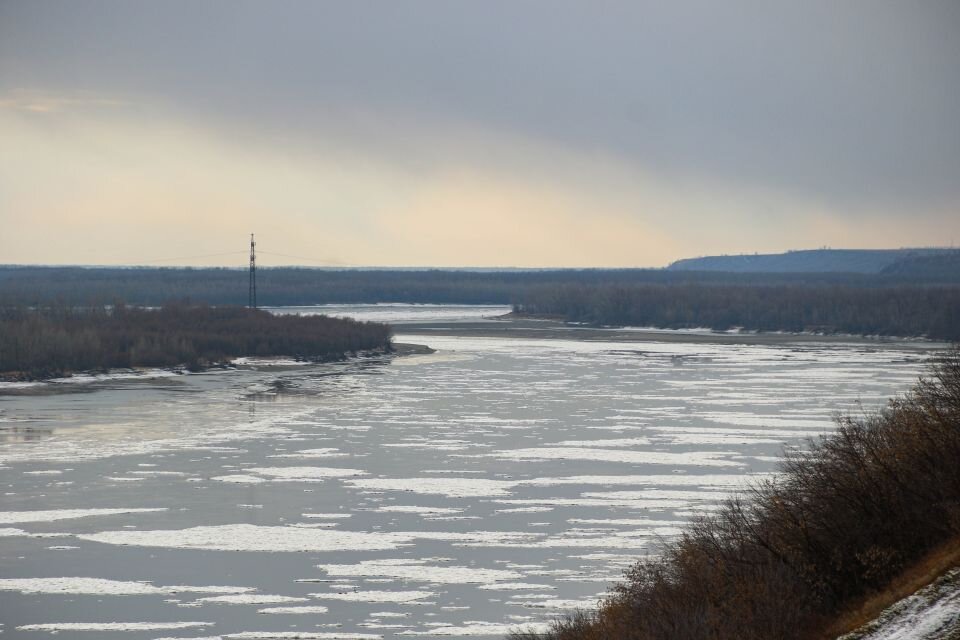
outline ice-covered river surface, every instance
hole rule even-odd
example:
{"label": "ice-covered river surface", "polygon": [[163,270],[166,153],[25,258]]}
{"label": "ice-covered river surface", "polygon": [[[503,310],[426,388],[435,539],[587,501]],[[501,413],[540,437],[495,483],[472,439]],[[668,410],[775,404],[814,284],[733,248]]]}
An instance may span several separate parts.
{"label": "ice-covered river surface", "polygon": [[831,429],[834,411],[881,406],[887,397],[907,389],[922,370],[931,346],[907,343],[788,343],[766,345],[636,341],[632,342],[400,335],[398,341],[431,345],[437,353],[396,358],[380,357],[338,364],[273,367],[67,385],[68,393],[0,396],[0,637],[159,638],[288,638],[500,637],[510,626],[542,622],[574,607],[592,605],[636,557],[653,552],[692,517],[715,507],[748,477],[770,473],[781,450]]}

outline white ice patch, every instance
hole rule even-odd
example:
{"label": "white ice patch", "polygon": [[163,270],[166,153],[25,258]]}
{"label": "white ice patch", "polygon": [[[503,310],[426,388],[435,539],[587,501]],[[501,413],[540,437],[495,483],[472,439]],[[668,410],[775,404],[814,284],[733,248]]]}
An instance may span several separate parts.
{"label": "white ice patch", "polygon": [[252,591],[253,588],[228,586],[156,586],[146,581],[119,581],[99,578],[77,577],[58,577],[54,578],[20,578],[0,579],[0,591],[14,591],[26,594],[65,594],[88,595],[166,595],[189,592],[196,593],[241,593]]}
{"label": "white ice patch", "polygon": [[543,590],[555,590],[555,586],[545,584],[529,583],[515,582],[513,583],[496,583],[483,585],[477,588],[483,590],[514,591]]}
{"label": "white ice patch", "polygon": [[317,566],[331,576],[344,577],[386,577],[419,582],[453,584],[487,583],[503,580],[515,580],[523,577],[522,574],[510,570],[484,569],[460,566],[432,565],[423,560],[387,559],[363,561],[357,564],[322,564]]}
{"label": "white ice patch", "polygon": [[199,598],[196,602],[202,604],[257,605],[274,604],[280,604],[296,602],[306,602],[306,598],[266,594],[231,594]]}
{"label": "white ice patch", "polygon": [[316,448],[312,449],[300,450],[295,452],[282,454],[276,454],[268,456],[272,458],[318,458],[345,457],[351,455],[334,448]]}
{"label": "white ice patch", "polygon": [[405,591],[382,591],[373,590],[369,591],[356,591],[340,593],[311,593],[310,596],[318,599],[335,600],[351,602],[390,603],[409,603],[418,601],[434,595],[434,592],[417,590]]}
{"label": "white ice patch", "polygon": [[523,485],[538,486],[553,486],[591,484],[602,485],[631,485],[659,487],[664,486],[692,486],[716,488],[722,488],[726,490],[741,488],[749,481],[770,477],[773,474],[756,474],[746,475],[724,474],[709,474],[705,475],[689,474],[658,474],[656,475],[586,475],[552,478],[548,477],[522,481]]}
{"label": "white ice patch", "polygon": [[301,481],[310,482],[321,481],[331,478],[336,478],[367,475],[366,471],[358,469],[323,467],[257,467],[245,469],[246,472],[282,481]]}
{"label": "white ice patch", "polygon": [[251,631],[222,635],[223,640],[380,640],[384,637],[380,635],[358,633],[332,632],[311,632],[297,631],[265,632]]}
{"label": "white ice patch", "polygon": [[476,478],[428,478],[367,478],[345,480],[347,484],[359,489],[374,491],[403,491],[429,495],[441,495],[457,498],[472,497],[505,496],[510,494],[510,490],[519,484],[518,482]]}
{"label": "white ice patch", "polygon": [[309,606],[291,606],[269,607],[258,610],[257,613],[262,614],[295,615],[316,614],[323,614],[328,612],[328,608],[320,605],[313,605]]}
{"label": "white ice patch", "polygon": [[691,452],[677,453],[654,451],[638,451],[576,447],[537,447],[522,449],[499,451],[488,455],[502,459],[515,460],[583,460],[603,462],[618,462],[622,463],[682,466],[742,467],[746,464],[728,459],[739,454],[735,452]]}
{"label": "white ice patch", "polygon": [[71,631],[141,631],[181,629],[213,626],[213,622],[114,622],[92,623],[73,623],[61,622],[58,623],[33,624],[18,626],[16,630],[29,631],[48,631],[52,632]]}
{"label": "white ice patch", "polygon": [[173,548],[237,551],[291,552],[296,551],[353,551],[391,550],[412,542],[413,538],[408,534],[353,532],[319,529],[277,526],[260,526],[247,524],[204,526],[178,530],[134,531],[110,531],[93,534],[81,534],[79,538],[107,544]]}
{"label": "white ice patch", "polygon": [[262,477],[254,476],[243,474],[230,474],[232,475],[216,476],[211,478],[211,480],[228,483],[241,484],[259,484],[268,482],[270,481]]}
{"label": "white ice patch", "polygon": [[508,624],[470,621],[462,625],[447,625],[437,626],[426,630],[416,631],[410,630],[397,633],[398,636],[419,636],[423,637],[440,636],[460,637],[494,635],[500,636],[517,631],[537,633],[549,631],[550,625],[545,623]]}
{"label": "white ice patch", "polygon": [[388,505],[379,507],[375,510],[379,512],[396,513],[403,513],[425,515],[446,515],[462,513],[465,509],[455,508],[433,507],[406,505]]}
{"label": "white ice patch", "polygon": [[641,445],[650,445],[650,439],[642,437],[635,437],[633,438],[610,439],[590,440],[568,440],[560,442],[555,445],[547,445],[547,446],[570,447],[600,448],[609,447],[619,448],[620,447],[631,447]]}
{"label": "white ice patch", "polygon": [[0,524],[46,522],[86,517],[165,511],[167,508],[96,508],[92,509],[67,509],[24,511],[12,511],[0,512]]}

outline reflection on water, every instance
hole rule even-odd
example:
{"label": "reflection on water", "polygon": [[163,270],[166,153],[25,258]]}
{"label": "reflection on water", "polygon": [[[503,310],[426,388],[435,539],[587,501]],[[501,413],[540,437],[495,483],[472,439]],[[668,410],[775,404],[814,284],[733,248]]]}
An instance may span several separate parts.
{"label": "reflection on water", "polygon": [[343,633],[355,638],[499,636],[513,624],[542,622],[561,612],[592,604],[637,556],[657,551],[659,538],[674,536],[691,517],[714,509],[748,477],[773,472],[780,450],[830,429],[835,410],[876,406],[911,383],[923,368],[924,352],[900,346],[707,344],[401,336],[400,341],[430,344],[437,352],[394,361],[386,357],[320,365],[250,368],[178,377],[176,386],[132,383],[91,393],[0,398],[0,481],[5,485],[0,528],[0,604],[5,638],[48,638],[46,623],[124,624],[124,638],[153,639],[159,629],[203,623],[202,631],[180,631],[182,637],[244,633]]}

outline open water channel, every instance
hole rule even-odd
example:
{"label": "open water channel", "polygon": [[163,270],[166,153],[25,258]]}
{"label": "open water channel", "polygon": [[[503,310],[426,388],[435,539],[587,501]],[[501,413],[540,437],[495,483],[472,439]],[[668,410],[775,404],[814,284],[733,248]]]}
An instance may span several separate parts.
{"label": "open water channel", "polygon": [[[499,637],[515,625],[541,625],[559,613],[593,605],[634,559],[655,550],[691,518],[715,508],[746,480],[774,472],[778,453],[832,429],[835,412],[869,410],[912,385],[934,344],[877,341],[749,343],[668,341],[639,332],[633,341],[522,338],[443,335],[406,323],[397,342],[427,344],[437,352],[403,357],[375,357],[328,365],[252,362],[234,370],[185,375],[163,374],[77,380],[31,387],[6,385],[0,392],[0,637],[5,638],[251,638],[365,639],[419,637]],[[324,308],[320,311],[398,322],[456,322],[504,313],[504,308],[393,306]]]}

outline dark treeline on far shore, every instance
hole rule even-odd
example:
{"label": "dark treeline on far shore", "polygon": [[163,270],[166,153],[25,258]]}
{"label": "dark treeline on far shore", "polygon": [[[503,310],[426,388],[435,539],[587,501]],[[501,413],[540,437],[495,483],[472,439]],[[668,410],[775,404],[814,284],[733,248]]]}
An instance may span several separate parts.
{"label": "dark treeline on far shore", "polygon": [[[736,327],[765,331],[814,331],[958,339],[960,335],[960,264],[950,256],[922,258],[921,268],[904,268],[884,273],[746,273],[643,269],[529,270],[515,271],[425,270],[336,270],[301,268],[261,268],[258,272],[259,303],[264,306],[391,302],[450,304],[509,304],[526,313],[555,316],[569,321],[608,325],[631,325],[670,328],[708,327],[721,330]],[[241,269],[210,268],[20,267],[0,267],[0,305],[96,305],[122,299],[133,305],[160,305],[173,298],[215,305],[244,305],[247,294],[247,273]]]}
{"label": "dark treeline on far shore", "polygon": [[390,329],[387,325],[317,316],[281,316],[241,307],[217,307],[172,303],[157,309],[134,308],[121,305],[110,307],[71,307],[62,305],[35,307],[0,307],[0,377],[8,379],[33,379],[54,377],[72,372],[116,368],[185,366],[196,369],[240,356],[287,356],[323,360],[340,359],[350,352],[390,348]]}
{"label": "dark treeline on far shore", "polygon": [[[846,273],[746,273],[679,271],[656,269],[593,269],[476,271],[464,270],[386,270],[287,268],[259,268],[258,273],[258,292],[260,305],[305,305],[331,303],[405,302],[412,303],[511,304],[523,302],[535,289],[573,285],[593,286],[604,285],[690,284],[715,285],[839,285],[868,288],[936,284],[960,285],[960,265],[955,269],[924,276],[914,273],[868,274]],[[34,304],[58,301],[69,304],[108,304],[119,298],[133,305],[159,305],[169,300],[184,299],[211,304],[245,304],[247,300],[247,272],[242,269],[212,268],[147,268],[0,266],[0,304]]]}
{"label": "dark treeline on far shore", "polygon": [[550,633],[513,633],[512,640],[798,640],[832,638],[864,623],[900,596],[899,578],[913,570],[934,577],[951,566],[960,530],[960,351],[956,349],[936,365],[932,376],[877,414],[838,419],[838,431],[813,443],[809,449],[788,454],[782,464],[782,474],[759,484],[744,495],[731,499],[720,511],[693,524],[676,542],[666,544],[661,554],[637,562],[596,612],[584,612],[558,622]]}
{"label": "dark treeline on far shore", "polygon": [[960,340],[960,287],[932,285],[866,287],[827,283],[762,285],[681,283],[675,284],[543,287],[530,291],[515,308],[518,313],[553,316],[569,321],[601,325],[620,325],[669,328],[689,328],[702,327],[724,331],[738,326],[746,330],[799,332],[804,331],[866,335],[921,336],[950,341]]}

